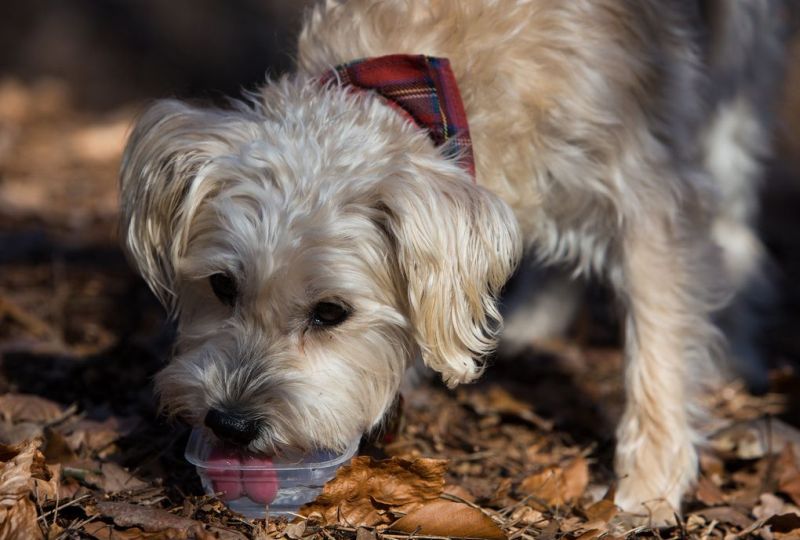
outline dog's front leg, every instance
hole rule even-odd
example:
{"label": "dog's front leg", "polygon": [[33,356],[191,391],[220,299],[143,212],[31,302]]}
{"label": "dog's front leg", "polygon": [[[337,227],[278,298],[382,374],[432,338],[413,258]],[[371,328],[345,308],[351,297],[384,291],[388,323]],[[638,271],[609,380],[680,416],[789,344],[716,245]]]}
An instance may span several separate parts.
{"label": "dog's front leg", "polygon": [[698,437],[692,426],[692,416],[697,412],[692,385],[701,365],[708,365],[718,334],[710,321],[711,293],[705,282],[711,275],[714,256],[699,227],[681,232],[686,220],[650,214],[626,228],[622,254],[622,269],[617,286],[626,304],[625,375],[626,408],[617,431],[616,471],[620,480],[615,502],[625,510],[642,516],[640,521],[655,525],[669,524],[680,511],[681,497],[696,478]]}

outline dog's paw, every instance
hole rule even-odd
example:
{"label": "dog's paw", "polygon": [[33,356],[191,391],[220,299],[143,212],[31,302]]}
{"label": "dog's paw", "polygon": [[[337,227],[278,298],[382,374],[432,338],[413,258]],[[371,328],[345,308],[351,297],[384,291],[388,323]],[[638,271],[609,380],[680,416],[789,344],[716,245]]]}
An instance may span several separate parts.
{"label": "dog's paw", "polygon": [[627,479],[623,479],[615,495],[615,504],[625,513],[620,516],[627,526],[634,527],[650,527],[659,528],[675,526],[678,522],[680,513],[680,496],[675,494],[668,498],[652,496],[647,490]]}

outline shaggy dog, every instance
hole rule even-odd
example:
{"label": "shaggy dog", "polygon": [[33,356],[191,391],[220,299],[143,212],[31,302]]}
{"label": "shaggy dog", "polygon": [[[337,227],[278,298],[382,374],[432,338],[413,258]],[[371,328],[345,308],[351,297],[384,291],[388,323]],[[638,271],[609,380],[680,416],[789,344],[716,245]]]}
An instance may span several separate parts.
{"label": "shaggy dog", "polygon": [[[254,452],[274,453],[323,447],[338,449],[381,422],[414,358],[420,356],[450,387],[478,379],[501,329],[496,297],[526,249],[541,262],[572,266],[576,275],[600,275],[612,286],[624,308],[626,408],[617,431],[617,504],[658,524],[670,522],[697,473],[699,389],[712,378],[714,359],[725,351],[713,314],[728,304],[725,321],[747,320],[742,291],[757,278],[762,248],[752,229],[760,162],[767,149],[765,104],[780,63],[779,6],[773,1],[551,0],[328,0],[311,11],[300,37],[296,71],[267,85],[230,109],[204,109],[167,99],[145,111],[130,137],[122,168],[122,229],[127,250],[142,276],[179,322],[175,357],[156,379],[161,401],[166,410]],[[344,83],[336,67],[359,59],[400,54],[449,59],[470,127],[443,146],[434,144],[428,131],[384,97]]]}

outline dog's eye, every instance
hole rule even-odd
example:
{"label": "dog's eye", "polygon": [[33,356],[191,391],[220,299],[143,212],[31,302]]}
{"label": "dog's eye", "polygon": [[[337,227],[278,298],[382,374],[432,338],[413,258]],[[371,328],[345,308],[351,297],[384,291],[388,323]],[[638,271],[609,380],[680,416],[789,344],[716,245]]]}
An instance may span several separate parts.
{"label": "dog's eye", "polygon": [[212,290],[222,303],[231,306],[235,304],[238,293],[236,282],[231,276],[225,273],[217,273],[210,276],[209,280]]}
{"label": "dog's eye", "polygon": [[346,321],[351,312],[345,307],[337,303],[331,302],[320,302],[314,306],[310,318],[311,326],[325,327],[334,326]]}

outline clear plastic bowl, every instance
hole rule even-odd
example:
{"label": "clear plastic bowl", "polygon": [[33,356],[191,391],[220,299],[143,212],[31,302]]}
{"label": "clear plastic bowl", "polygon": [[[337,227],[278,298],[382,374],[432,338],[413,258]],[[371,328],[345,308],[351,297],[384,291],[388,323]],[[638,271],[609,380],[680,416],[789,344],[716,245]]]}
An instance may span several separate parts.
{"label": "clear plastic bowl", "polygon": [[289,462],[246,456],[237,456],[236,452],[225,450],[201,428],[196,428],[191,433],[185,453],[186,459],[195,466],[205,491],[211,495],[216,495],[233,510],[251,518],[262,518],[268,515],[293,514],[303,505],[314,500],[321,491],[324,484],[333,477],[340,466],[348,463],[358,450],[360,439],[354,440],[343,454],[326,451],[318,451],[306,456],[300,461]]}

